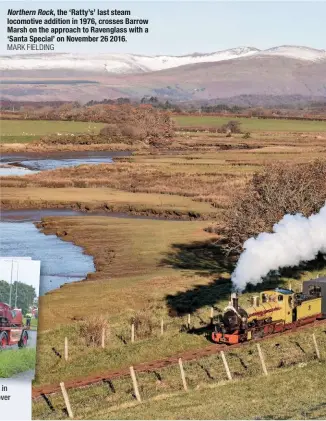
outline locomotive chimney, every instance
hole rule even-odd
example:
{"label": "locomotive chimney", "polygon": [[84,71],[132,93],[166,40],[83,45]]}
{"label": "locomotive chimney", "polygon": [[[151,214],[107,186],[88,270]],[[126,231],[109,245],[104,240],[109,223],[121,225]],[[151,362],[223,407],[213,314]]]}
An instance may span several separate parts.
{"label": "locomotive chimney", "polygon": [[239,298],[238,300],[238,294],[236,293],[232,293],[231,296],[231,302],[233,307],[237,310],[238,310],[239,306],[238,302]]}

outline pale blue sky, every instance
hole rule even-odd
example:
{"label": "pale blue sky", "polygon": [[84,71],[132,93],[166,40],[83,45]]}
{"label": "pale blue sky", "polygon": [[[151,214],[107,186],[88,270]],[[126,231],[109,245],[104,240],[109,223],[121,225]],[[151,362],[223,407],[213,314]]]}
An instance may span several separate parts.
{"label": "pale blue sky", "polygon": [[[5,29],[7,9],[9,7],[17,9],[24,7],[29,9],[43,7],[48,3],[47,7],[58,8],[89,8],[91,3],[94,8],[109,8],[130,9],[134,17],[141,17],[150,19],[150,33],[145,35],[129,35],[128,43],[112,44],[63,44],[57,45],[55,52],[79,52],[84,53],[109,52],[128,52],[138,54],[165,54],[180,55],[195,52],[211,52],[239,46],[251,46],[263,49],[281,45],[302,45],[320,49],[326,49],[326,2],[282,1],[217,1],[213,2],[203,1],[180,2],[162,1],[143,2],[133,1],[82,2],[70,1],[65,2],[43,1],[6,1],[2,0],[0,4],[1,27]],[[7,38],[3,29],[0,44],[1,54],[10,54],[6,50]]]}
{"label": "pale blue sky", "polygon": [[9,283],[18,281],[34,287],[36,291],[36,295],[39,295],[40,273],[40,261],[31,260],[31,258],[21,257],[0,257],[0,280],[3,280]]}

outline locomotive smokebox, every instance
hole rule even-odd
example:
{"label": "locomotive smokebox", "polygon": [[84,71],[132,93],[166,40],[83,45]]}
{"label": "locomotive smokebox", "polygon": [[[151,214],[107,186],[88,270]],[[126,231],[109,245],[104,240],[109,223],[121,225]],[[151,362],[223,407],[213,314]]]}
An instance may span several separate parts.
{"label": "locomotive smokebox", "polygon": [[238,311],[239,307],[239,301],[238,294],[236,293],[232,293],[231,296],[231,303],[234,308],[234,309]]}

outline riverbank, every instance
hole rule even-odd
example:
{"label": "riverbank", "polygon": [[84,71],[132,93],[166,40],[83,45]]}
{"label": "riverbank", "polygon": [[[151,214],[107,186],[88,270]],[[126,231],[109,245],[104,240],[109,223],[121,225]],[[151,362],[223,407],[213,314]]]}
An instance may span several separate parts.
{"label": "riverbank", "polygon": [[76,282],[85,278],[88,273],[95,270],[92,257],[84,254],[83,249],[72,244],[63,242],[56,235],[48,236],[41,233],[35,226],[33,222],[19,222],[16,220],[13,222],[6,222],[1,219],[0,224],[1,234],[0,255],[4,257],[9,256],[21,256],[30,257],[41,260],[40,287],[36,294],[41,296],[50,291],[70,282]]}
{"label": "riverbank", "polygon": [[210,219],[214,217],[216,213],[209,203],[201,202],[196,202],[186,197],[160,194],[133,193],[120,191],[108,188],[56,188],[52,189],[48,188],[31,187],[19,188],[3,187],[1,195],[1,205],[4,210],[15,209],[29,209],[33,208],[38,209],[69,209],[87,212],[94,212],[98,211],[130,213],[134,215],[142,215],[163,217],[177,219]]}

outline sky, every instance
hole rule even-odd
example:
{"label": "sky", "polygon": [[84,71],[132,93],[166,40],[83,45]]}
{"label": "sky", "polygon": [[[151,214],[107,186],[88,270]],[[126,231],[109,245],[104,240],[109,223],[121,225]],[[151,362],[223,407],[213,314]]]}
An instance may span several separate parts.
{"label": "sky", "polygon": [[34,286],[37,295],[39,295],[40,271],[40,261],[31,260],[31,258],[21,257],[11,257],[0,257],[0,279],[10,283],[11,281],[14,282],[18,281],[26,284]]}
{"label": "sky", "polygon": [[[211,1],[146,1],[92,2],[68,1],[64,2],[52,1],[12,1],[0,0],[0,22],[2,28],[6,28],[7,11],[8,7],[17,9],[24,8],[76,8],[80,9],[92,7],[105,9],[110,8],[127,9],[131,10],[133,18],[146,18],[150,20],[149,33],[129,35],[128,43],[108,43],[86,44],[69,43],[57,44],[55,52],[98,53],[128,53],[152,55],[181,55],[196,52],[204,53],[222,50],[240,46],[251,46],[261,49],[265,49],[281,45],[296,45],[322,49],[326,49],[326,27],[325,23],[326,9],[326,1]],[[0,53],[5,54],[13,53],[6,50],[7,40],[7,33],[4,29],[1,36]]]}

